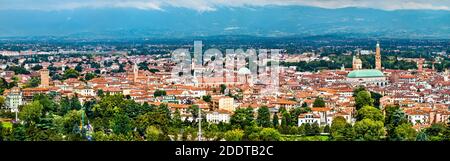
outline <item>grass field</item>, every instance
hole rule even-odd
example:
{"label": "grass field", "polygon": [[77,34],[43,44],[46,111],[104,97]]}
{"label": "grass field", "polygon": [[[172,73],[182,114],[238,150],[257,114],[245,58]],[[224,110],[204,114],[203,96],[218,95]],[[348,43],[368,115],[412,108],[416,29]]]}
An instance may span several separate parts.
{"label": "grass field", "polygon": [[2,123],[1,123],[4,129],[5,128],[12,128],[12,123],[10,122],[4,122]]}

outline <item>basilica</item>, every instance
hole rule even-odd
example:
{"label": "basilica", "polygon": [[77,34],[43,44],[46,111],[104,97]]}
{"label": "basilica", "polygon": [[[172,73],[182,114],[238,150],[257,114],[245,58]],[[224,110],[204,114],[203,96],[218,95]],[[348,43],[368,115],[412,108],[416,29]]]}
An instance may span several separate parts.
{"label": "basilica", "polygon": [[360,58],[356,56],[353,57],[352,68],[354,69],[347,76],[347,81],[353,84],[366,86],[371,84],[379,86],[385,86],[389,83],[388,82],[382,71],[381,60],[380,46],[378,42],[376,46],[375,63],[375,69],[362,69],[362,62]]}

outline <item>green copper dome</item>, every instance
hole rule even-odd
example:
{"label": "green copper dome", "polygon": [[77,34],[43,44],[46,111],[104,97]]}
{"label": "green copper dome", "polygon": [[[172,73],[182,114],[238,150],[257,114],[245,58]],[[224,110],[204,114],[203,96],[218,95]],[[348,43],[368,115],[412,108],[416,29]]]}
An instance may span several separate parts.
{"label": "green copper dome", "polygon": [[384,77],[384,75],[381,71],[373,69],[368,69],[366,70],[356,70],[351,72],[346,76],[349,78],[360,78],[377,77]]}

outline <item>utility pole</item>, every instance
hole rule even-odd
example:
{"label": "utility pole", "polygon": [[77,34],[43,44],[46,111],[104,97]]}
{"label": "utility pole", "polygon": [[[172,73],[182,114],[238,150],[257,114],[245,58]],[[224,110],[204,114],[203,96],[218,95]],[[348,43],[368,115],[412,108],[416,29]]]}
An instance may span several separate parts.
{"label": "utility pole", "polygon": [[201,123],[202,118],[201,117],[201,110],[202,109],[198,108],[198,112],[199,110],[198,115],[198,119],[197,117],[198,123],[198,129],[199,127],[198,136],[198,141],[201,141],[202,139]]}

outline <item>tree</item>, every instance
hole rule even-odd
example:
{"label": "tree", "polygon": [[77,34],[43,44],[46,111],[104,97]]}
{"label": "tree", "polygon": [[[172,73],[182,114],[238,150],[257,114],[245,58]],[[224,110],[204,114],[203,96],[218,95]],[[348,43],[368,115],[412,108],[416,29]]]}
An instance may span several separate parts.
{"label": "tree", "polygon": [[441,141],[447,139],[445,138],[450,136],[446,136],[447,130],[447,126],[443,123],[434,123],[429,127],[425,129],[425,133],[426,133],[429,139],[429,140],[434,141]]}
{"label": "tree", "polygon": [[25,85],[25,88],[33,88],[39,86],[39,85],[41,82],[40,78],[38,77],[31,77],[33,78],[29,79]]}
{"label": "tree", "polygon": [[375,121],[370,119],[364,119],[360,121],[357,121],[354,126],[355,134],[356,134],[355,139],[358,140],[369,141],[373,141],[380,140],[383,135],[384,137],[384,133],[383,122],[379,121]]}
{"label": "tree", "polygon": [[387,135],[389,140],[397,140],[395,134],[394,130],[400,125],[403,124],[408,123],[408,121],[405,114],[402,109],[401,110],[399,106],[387,106],[386,108],[385,106],[385,111],[386,115],[385,120],[385,126],[387,130]]}
{"label": "tree", "polygon": [[124,113],[118,112],[119,113],[115,113],[113,118],[112,119],[110,123],[110,126],[114,133],[115,134],[126,134],[131,131],[132,127],[132,122],[130,118],[126,115]]}
{"label": "tree", "polygon": [[258,109],[258,113],[256,121],[257,121],[257,125],[261,127],[270,127],[271,125],[270,118],[270,114],[269,110],[267,106],[263,106]]}
{"label": "tree", "polygon": [[158,69],[153,68],[151,69],[148,70],[153,73],[160,72]]}
{"label": "tree", "polygon": [[63,79],[76,78],[78,78],[79,74],[79,72],[73,69],[68,69],[64,71]]}
{"label": "tree", "polygon": [[417,133],[415,129],[413,129],[411,124],[409,123],[405,123],[396,127],[394,131],[394,136],[393,140],[402,141],[415,141],[416,139]]}
{"label": "tree", "polygon": [[361,91],[357,93],[355,100],[356,110],[358,110],[363,107],[366,106],[373,106],[374,101],[371,97],[371,96],[370,92],[363,90],[365,91]]}
{"label": "tree", "polygon": [[287,129],[287,128],[291,123],[291,118],[290,114],[286,111],[283,111],[282,113],[282,117],[281,126],[282,128]]}
{"label": "tree", "polygon": [[279,122],[278,113],[275,113],[273,117],[272,123],[273,125],[273,127],[278,127],[279,126]]}
{"label": "tree", "polygon": [[225,94],[225,91],[227,87],[225,84],[221,84],[220,87],[220,92],[221,94]]}
{"label": "tree", "polygon": [[374,92],[371,91],[370,93],[372,98],[374,101],[374,106],[379,109],[380,109],[380,99],[384,96],[378,93]]}
{"label": "tree", "polygon": [[146,128],[145,132],[145,136],[147,141],[158,141],[159,138],[161,134],[161,131],[159,129],[154,126],[150,126]]}
{"label": "tree", "polygon": [[259,133],[259,140],[264,141],[278,141],[282,140],[282,139],[281,135],[279,131],[273,128],[263,128]]}
{"label": "tree", "polygon": [[231,130],[224,133],[224,139],[227,141],[241,141],[244,135],[244,131],[240,129],[233,129],[235,130]]}
{"label": "tree", "polygon": [[203,98],[202,99],[206,102],[211,102],[211,95],[206,95],[201,97]]}
{"label": "tree", "polygon": [[323,132],[326,133],[330,133],[330,126],[328,124],[324,127]]}
{"label": "tree", "polygon": [[[198,113],[200,109],[198,106],[199,105],[192,105],[190,106],[189,106],[188,110],[191,114],[195,122],[196,122],[196,120],[198,117],[199,116]],[[204,116],[203,114],[202,116]]]}
{"label": "tree", "polygon": [[70,101],[71,109],[78,110],[80,110],[82,106],[78,98],[79,97],[75,95],[75,96],[72,97]]}
{"label": "tree", "polygon": [[314,122],[311,126],[311,128],[309,134],[310,135],[319,135],[320,133],[320,128],[318,123],[316,122]]}
{"label": "tree", "polygon": [[181,128],[182,124],[181,115],[179,110],[177,109],[176,109],[172,119],[173,125],[174,127]]}
{"label": "tree", "polygon": [[384,117],[380,110],[374,107],[370,106],[365,106],[363,107],[357,111],[356,118],[357,121],[360,121],[364,119],[370,119],[376,121],[384,121]]}
{"label": "tree", "polygon": [[36,65],[31,68],[31,69],[35,71],[37,71],[42,69],[44,68],[40,65]]}
{"label": "tree", "polygon": [[83,68],[79,63],[75,68],[76,71],[81,72],[83,71]]}
{"label": "tree", "polygon": [[304,103],[300,106],[305,108],[309,106],[308,105],[306,102],[302,102]]}
{"label": "tree", "polygon": [[239,108],[241,109],[237,109],[230,119],[231,126],[235,129],[237,128],[244,129],[244,128],[252,125],[254,120],[253,111],[253,109],[249,108]]}
{"label": "tree", "polygon": [[314,102],[313,105],[313,107],[325,107],[325,103],[323,99],[321,97],[317,97]]}
{"label": "tree", "polygon": [[154,97],[165,96],[166,95],[166,91],[157,89],[156,91],[155,89],[154,96]]}
{"label": "tree", "polygon": [[303,126],[304,131],[305,135],[311,135],[311,130],[312,132],[311,127],[312,126],[308,123],[304,123],[300,126]]}
{"label": "tree", "polygon": [[100,88],[97,92],[97,96],[102,97],[104,96],[104,91],[101,89]]}
{"label": "tree", "polygon": [[57,110],[58,106],[58,104],[54,102],[50,96],[45,94],[37,94],[33,96],[33,101],[39,101],[39,102],[43,107],[43,114],[45,114],[47,112],[55,112]]}
{"label": "tree", "polygon": [[0,96],[0,108],[2,108],[5,102],[5,98],[2,96]]}
{"label": "tree", "polygon": [[429,141],[428,135],[422,130],[423,131],[421,131],[417,134],[416,141]]}
{"label": "tree", "polygon": [[32,125],[38,123],[42,115],[43,107],[39,102],[40,101],[34,101],[24,106],[19,114],[19,118],[24,121],[27,125]]}
{"label": "tree", "polygon": [[94,73],[87,73],[84,78],[86,81],[92,80],[94,78],[98,76]]}
{"label": "tree", "polygon": [[296,126],[296,125],[298,122],[298,116],[301,114],[306,113],[311,111],[311,109],[307,107],[302,107],[298,108],[294,108],[290,111],[291,121],[291,126]]}
{"label": "tree", "polygon": [[347,122],[345,118],[341,116],[338,116],[333,119],[330,130],[331,134],[331,138],[332,136],[333,140],[342,141],[347,140],[347,141],[352,139],[353,136],[348,136],[349,132],[350,134],[352,130],[352,126],[348,123]]}

